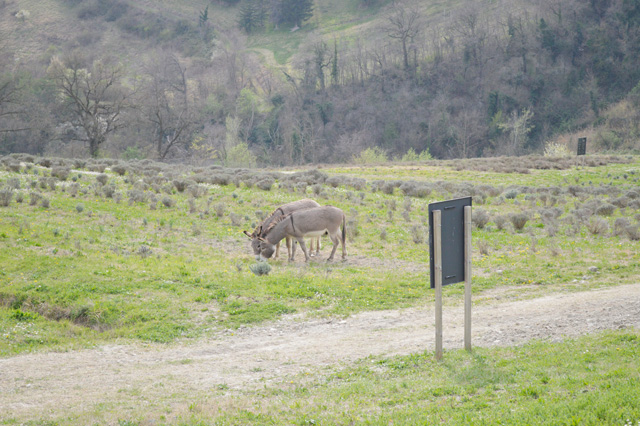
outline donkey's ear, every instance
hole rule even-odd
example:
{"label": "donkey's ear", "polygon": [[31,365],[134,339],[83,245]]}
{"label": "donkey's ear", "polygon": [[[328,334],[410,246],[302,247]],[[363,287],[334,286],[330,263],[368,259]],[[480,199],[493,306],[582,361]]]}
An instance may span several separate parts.
{"label": "donkey's ear", "polygon": [[244,230],[243,233],[251,239],[253,239],[253,236],[252,235],[247,232],[249,231]]}
{"label": "donkey's ear", "polygon": [[263,242],[268,243],[268,241],[262,237],[258,237],[258,240]]}

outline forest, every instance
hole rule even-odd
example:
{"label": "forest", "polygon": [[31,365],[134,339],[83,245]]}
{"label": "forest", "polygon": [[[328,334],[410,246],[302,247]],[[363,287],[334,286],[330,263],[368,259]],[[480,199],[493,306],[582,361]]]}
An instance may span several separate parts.
{"label": "forest", "polygon": [[552,146],[574,150],[576,136],[588,135],[592,150],[637,152],[640,113],[640,0],[544,0],[512,2],[498,0],[437,2],[356,0],[338,3],[332,0],[254,0],[174,1],[161,5],[144,5],[128,0],[51,0],[36,3],[5,0],[0,5],[0,154],[19,152],[42,155],[136,159],[246,167],[440,158],[462,158],[539,153]]}

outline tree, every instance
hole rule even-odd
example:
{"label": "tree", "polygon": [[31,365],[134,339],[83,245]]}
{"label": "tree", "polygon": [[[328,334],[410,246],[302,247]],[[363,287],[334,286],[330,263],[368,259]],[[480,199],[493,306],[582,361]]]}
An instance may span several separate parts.
{"label": "tree", "polygon": [[60,92],[64,109],[70,115],[71,124],[78,130],[69,136],[73,139],[83,141],[89,144],[89,153],[93,158],[98,156],[100,146],[107,140],[108,135],[125,126],[122,116],[123,110],[128,107],[129,92],[121,85],[124,77],[124,68],[122,64],[112,62],[108,60],[96,60],[88,70],[84,65],[82,58],[76,55],[71,55],[60,61],[56,56],[52,59],[48,72]]}
{"label": "tree", "polygon": [[164,160],[170,152],[181,145],[186,146],[188,142],[194,120],[189,97],[186,69],[174,55],[168,54],[157,58],[147,66],[147,72],[148,80],[145,85],[143,107],[143,115],[152,125],[154,134],[155,148],[158,158]]}
{"label": "tree", "polygon": [[276,3],[272,9],[272,20],[277,24],[283,23],[284,24],[290,24],[296,27],[301,27],[304,22],[313,16],[313,0],[277,0]]}
{"label": "tree", "polygon": [[386,28],[387,36],[393,39],[400,40],[402,47],[404,69],[409,70],[409,48],[414,39],[420,32],[419,14],[416,10],[407,8],[403,5],[397,4],[394,8],[392,15],[388,19],[388,24]]}
{"label": "tree", "polygon": [[253,1],[248,3],[241,8],[238,23],[239,27],[243,29],[246,33],[251,33],[259,29],[263,28],[266,17],[266,11],[262,2],[257,1]]}
{"label": "tree", "polygon": [[507,122],[498,124],[498,127],[503,130],[508,131],[510,135],[506,148],[507,154],[512,155],[519,153],[522,149],[527,141],[527,137],[533,128],[529,123],[533,117],[533,113],[530,109],[526,108],[520,113],[514,110],[509,118]]}

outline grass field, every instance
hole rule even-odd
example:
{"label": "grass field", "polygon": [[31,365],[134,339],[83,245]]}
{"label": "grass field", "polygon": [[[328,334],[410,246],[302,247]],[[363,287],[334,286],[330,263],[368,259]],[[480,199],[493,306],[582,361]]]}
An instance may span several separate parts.
{"label": "grass field", "polygon": [[[475,224],[473,233],[474,299],[483,304],[483,293],[497,289],[509,298],[529,298],[552,292],[571,292],[638,282],[640,274],[639,226],[640,216],[640,157],[589,157],[588,161],[538,158],[496,159],[492,168],[482,161],[376,165],[361,167],[327,166],[317,169],[282,172],[180,167],[147,162],[121,163],[116,161],[43,159],[19,156],[0,158],[0,357],[37,351],[72,350],[110,343],[147,342],[182,343],[295,314],[300,318],[343,316],[365,311],[428,305],[434,298],[429,289],[427,207],[430,202],[473,195]],[[216,424],[389,424],[409,424],[444,421],[454,424],[525,424],[553,424],[554,415],[572,420],[563,424],[636,424],[640,419],[638,408],[638,332],[631,330],[587,337],[562,344],[534,343],[521,348],[479,349],[472,355],[452,351],[444,364],[434,364],[429,353],[404,357],[368,359],[322,382],[300,380],[240,396],[221,391],[220,398],[230,398],[224,410],[213,413],[196,401],[180,420],[185,424],[210,424],[207,419],[217,418]],[[324,263],[332,244],[326,238],[320,258],[305,264],[299,249],[296,263],[272,259],[270,274],[258,277],[250,269],[256,264],[243,230],[250,230],[278,205],[305,197],[340,207],[347,213],[347,262]],[[445,303],[459,303],[463,295],[461,284],[445,288]]]}
{"label": "grass field", "polygon": [[635,426],[640,424],[640,389],[637,385],[640,375],[640,334],[636,331],[601,334],[555,344],[536,342],[515,348],[477,349],[472,355],[461,350],[447,353],[444,362],[436,362],[431,353],[421,353],[403,357],[383,358],[375,357],[364,359],[354,367],[336,373],[320,382],[299,377],[280,385],[242,394],[223,392],[194,402],[177,421],[182,425],[214,424],[227,425],[255,424],[330,425],[367,424],[382,425],[450,424],[455,425],[606,425]]}
{"label": "grass field", "polygon": [[[308,315],[346,315],[361,311],[412,306],[429,302],[427,203],[465,195],[474,195],[474,291],[516,287],[521,295],[534,295],[549,291],[571,291],[636,282],[640,268],[640,252],[637,247],[640,200],[637,187],[640,170],[637,156],[599,161],[603,165],[555,170],[533,170],[527,174],[452,170],[447,164],[353,168],[325,168],[315,172],[324,183],[313,183],[311,174],[280,174],[267,192],[250,181],[262,178],[227,170],[160,169],[156,166],[131,166],[122,174],[69,168],[63,180],[55,176],[60,166],[45,167],[30,163],[12,171],[9,156],[0,179],[8,205],[0,208],[0,279],[1,355],[34,350],[85,346],[121,339],[163,342],[200,337],[217,330],[270,320],[293,312]],[[344,209],[348,218],[348,262],[302,262],[302,252],[295,263],[277,259],[269,276],[255,276],[250,269],[255,262],[242,230],[250,230],[280,204],[308,196]],[[425,197],[405,197],[403,190],[411,193],[412,185],[430,185]],[[216,179],[228,172],[221,185],[203,182],[211,171]],[[525,225],[519,230],[512,225],[513,217],[524,214]],[[461,297],[461,285],[449,288],[450,297]],[[331,243],[326,238],[321,256],[326,259]],[[192,187],[176,189],[182,180]]]}

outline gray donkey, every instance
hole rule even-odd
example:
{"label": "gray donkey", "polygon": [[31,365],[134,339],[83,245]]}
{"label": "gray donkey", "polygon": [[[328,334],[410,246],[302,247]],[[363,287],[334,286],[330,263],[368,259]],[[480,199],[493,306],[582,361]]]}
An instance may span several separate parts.
{"label": "gray donkey", "polygon": [[[249,235],[248,231],[243,231],[251,240],[251,246],[255,255],[257,260],[260,260],[260,237],[264,237],[264,234],[271,224],[276,222],[281,218],[294,211],[317,207],[321,205],[312,199],[302,199],[288,203],[279,207],[273,212]],[[310,251],[313,252],[314,239],[316,248],[316,256],[319,252],[320,248],[320,236],[311,240]],[[288,257],[290,261],[293,256],[291,244],[291,240],[287,235],[286,242],[288,253]],[[275,253],[275,259],[279,254],[279,249],[280,243],[278,242]]]}
{"label": "gray donkey", "polygon": [[[269,226],[263,237],[259,237],[260,245],[260,257],[264,259],[270,258],[276,249],[276,245],[284,238],[289,236],[297,240],[305,255],[305,261],[310,260],[303,238],[307,237],[319,237],[327,231],[333,243],[333,248],[327,262],[332,260],[339,244],[342,243],[342,259],[346,260],[346,249],[345,245],[346,239],[346,216],[341,209],[331,206],[318,207],[295,211],[280,218]],[[295,248],[290,260],[294,261]],[[340,236],[340,226],[342,226],[342,231]]]}

